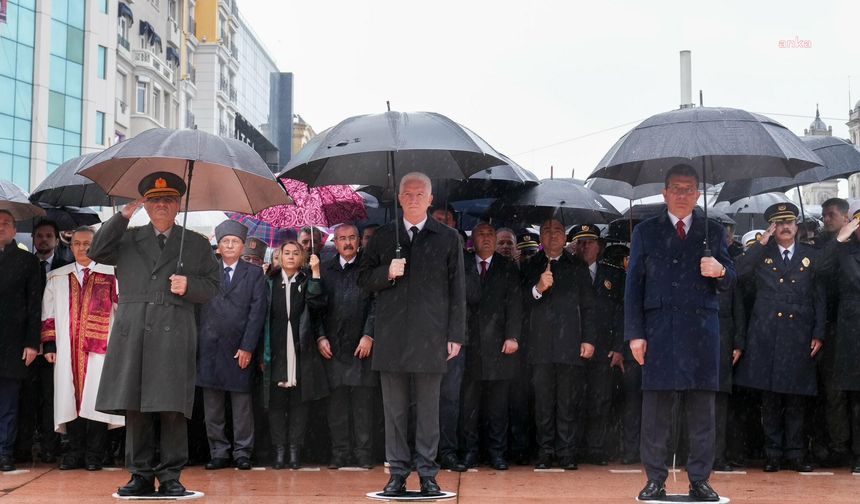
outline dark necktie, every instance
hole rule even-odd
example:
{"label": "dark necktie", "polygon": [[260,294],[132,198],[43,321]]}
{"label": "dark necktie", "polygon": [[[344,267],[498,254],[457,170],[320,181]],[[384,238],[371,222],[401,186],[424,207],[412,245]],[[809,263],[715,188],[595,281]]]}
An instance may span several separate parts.
{"label": "dark necktie", "polygon": [[788,251],[787,249],[783,251],[783,260],[785,267],[788,267],[790,265],[789,250]]}
{"label": "dark necktie", "polygon": [[44,285],[46,281],[48,262],[44,260],[40,260],[40,275],[42,280],[42,284]]}
{"label": "dark necktie", "polygon": [[159,247],[162,251],[164,249],[166,240],[166,236],[163,234],[158,234],[157,237]]}
{"label": "dark necktie", "polygon": [[480,275],[480,279],[483,281],[485,279],[487,272],[488,268],[487,261],[483,260],[480,263],[481,268]]}
{"label": "dark necktie", "polygon": [[411,235],[411,239],[409,243],[414,244],[415,241],[419,232],[419,230],[417,226],[414,226],[410,227]]}
{"label": "dark necktie", "polygon": [[678,236],[681,240],[685,240],[686,236],[685,226],[683,221],[679,220],[676,224],[676,228]]}
{"label": "dark necktie", "polygon": [[88,279],[90,274],[90,269],[86,267],[82,269],[83,276],[82,277],[82,285],[86,285]]}
{"label": "dark necktie", "polygon": [[231,276],[230,274],[233,268],[228,266],[224,268],[224,275],[223,282],[225,286],[225,288],[229,288],[231,283]]}

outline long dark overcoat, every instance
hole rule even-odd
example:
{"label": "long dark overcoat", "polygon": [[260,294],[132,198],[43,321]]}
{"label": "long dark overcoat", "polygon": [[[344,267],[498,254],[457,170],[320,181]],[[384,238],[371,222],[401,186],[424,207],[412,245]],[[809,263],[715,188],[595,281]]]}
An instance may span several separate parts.
{"label": "long dark overcoat", "polygon": [[734,367],[732,363],[734,349],[745,351],[745,346],[747,318],[742,291],[737,284],[733,289],[719,293],[720,353],[720,365],[719,392],[732,393]]}
{"label": "long dark overcoat", "polygon": [[119,302],[109,342],[95,408],[105,413],[122,414],[127,410],[146,412],[181,412],[189,419],[192,414],[196,375],[197,327],[194,309],[217,295],[221,277],[218,264],[206,237],[192,231],[186,231],[183,255],[184,274],[188,279],[186,295],[180,296],[170,293],[170,277],[176,270],[183,227],[174,224],[162,251],[159,247],[152,224],[128,229],[128,219],[117,213],[102,225],[95,235],[88,256],[98,263],[116,266],[119,296]]}
{"label": "long dark overcoat", "polygon": [[417,373],[446,373],[447,342],[464,343],[466,330],[466,306],[463,256],[459,234],[453,229],[429,218],[412,245],[402,220],[396,223],[400,228],[400,242],[402,249],[402,257],[406,259],[405,275],[393,281],[387,280],[390,261],[395,258],[395,222],[379,227],[361,259],[358,284],[363,288],[376,294],[375,339],[372,368],[378,371]]}
{"label": "long dark overcoat", "polygon": [[731,290],[736,280],[735,270],[727,250],[724,227],[712,220],[709,224],[708,242],[713,255],[726,269],[725,277],[718,279],[701,276],[701,259],[703,255],[705,239],[705,218],[699,211],[695,211],[685,239],[681,240],[666,211],[645,221],[634,227],[625,288],[625,341],[644,338],[647,342],[642,386],[643,390],[702,390],[717,391],[719,384],[719,306],[718,291]]}
{"label": "long dark overcoat", "polygon": [[[522,325],[522,300],[520,288],[520,274],[517,265],[509,259],[495,252],[483,280],[479,277],[473,288],[477,287],[480,296],[469,296],[470,303],[468,307],[468,347],[466,355],[467,372],[482,380],[505,380],[515,378],[520,361],[516,353],[508,355],[501,352],[505,339],[520,340]],[[465,268],[471,268],[477,277],[477,264],[474,253],[468,253],[464,260]]]}
{"label": "long dark overcoat", "polygon": [[261,267],[240,260],[236,263],[231,282],[228,287],[222,282],[219,290],[219,294],[202,307],[200,319],[197,378],[197,385],[201,387],[234,392],[251,392],[254,362],[244,369],[239,368],[236,352],[240,349],[254,354],[263,331],[267,309],[266,281]]}
{"label": "long dark overcoat", "polygon": [[855,236],[842,245],[834,240],[825,253],[830,253],[837,260],[835,272],[838,277],[839,299],[837,325],[838,338],[835,351],[836,361],[835,368],[836,384],[839,389],[853,391],[860,391],[860,243]]}
{"label": "long dark overcoat", "polygon": [[529,364],[553,364],[584,365],[586,361],[580,357],[582,343],[596,344],[596,335],[594,319],[596,315],[595,293],[591,285],[591,278],[586,264],[565,251],[551,269],[553,276],[553,285],[538,299],[534,299],[533,290],[547,266],[548,257],[542,253],[533,256],[522,268],[522,298],[524,302],[524,323],[523,336],[527,348],[526,357]]}
{"label": "long dark overcoat", "polygon": [[749,279],[755,282],[755,300],[747,332],[746,349],[735,373],[735,385],[780,393],[807,395],[817,395],[816,361],[810,355],[812,338],[824,340],[826,313],[825,288],[816,273],[821,257],[821,250],[797,242],[789,266],[785,266],[776,241],[773,237],[767,245],[753,244],[737,260],[738,272],[742,279]]}
{"label": "long dark overcoat", "polygon": [[0,312],[2,319],[0,326],[0,378],[20,380],[27,376],[27,369],[22,358],[24,347],[39,349],[40,342],[42,283],[39,260],[33,254],[19,248],[13,239],[0,254]]}

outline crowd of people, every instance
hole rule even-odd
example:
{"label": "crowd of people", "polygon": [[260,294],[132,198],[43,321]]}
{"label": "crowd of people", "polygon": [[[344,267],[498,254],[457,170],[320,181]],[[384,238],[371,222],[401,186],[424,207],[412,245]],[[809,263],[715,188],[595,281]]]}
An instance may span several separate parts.
{"label": "crowd of people", "polygon": [[[318,229],[310,228],[271,250],[238,222],[227,220],[215,228],[215,251],[204,237],[174,225],[185,183],[169,173],[156,173],[140,182],[141,199],[127,205],[96,232],[83,226],[72,233],[66,249],[55,223],[43,220],[33,228],[34,254],[16,246],[14,216],[0,209],[0,312],[0,469],[8,472],[24,461],[59,462],[60,470],[97,470],[121,460],[133,476],[119,495],[145,495],[156,491],[169,497],[188,494],[178,479],[184,465],[198,461],[210,470],[267,464],[276,469],[301,468],[304,460],[326,458],[329,468],[389,466],[388,495],[401,494],[410,471],[419,472],[422,493],[434,495],[438,468],[461,472],[480,465],[504,471],[512,464],[575,470],[579,464],[644,463],[649,481],[639,498],[652,499],[665,494],[666,464],[674,454],[690,473],[691,495],[714,500],[707,475],[763,462],[764,471],[811,471],[815,466],[860,468],[860,329],[855,302],[860,298],[860,206],[835,197],[822,205],[824,228],[798,236],[798,209],[791,203],[778,203],[764,212],[770,227],[735,241],[732,229],[705,220],[695,206],[699,178],[681,169],[665,179],[668,211],[635,227],[630,244],[608,242],[596,225],[546,220],[537,235],[481,222],[468,235],[458,230],[450,207],[432,207],[430,180],[418,173],[405,176],[399,189],[404,221],[386,225],[341,224],[334,229],[330,253]],[[142,206],[153,224],[129,229],[128,220]],[[714,255],[702,257],[702,242]]]}

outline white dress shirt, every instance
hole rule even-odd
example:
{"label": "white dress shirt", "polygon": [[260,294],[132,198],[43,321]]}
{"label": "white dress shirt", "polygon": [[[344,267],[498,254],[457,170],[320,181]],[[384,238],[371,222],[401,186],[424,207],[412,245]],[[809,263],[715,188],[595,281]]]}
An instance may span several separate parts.
{"label": "white dress shirt", "polygon": [[689,235],[692,222],[692,213],[683,219],[680,218],[674,215],[670,212],[667,212],[671,221],[672,225],[677,228],[677,221],[683,221],[684,225],[685,233]]}
{"label": "white dress shirt", "polygon": [[780,256],[781,259],[785,257],[784,255],[784,251],[788,250],[788,260],[790,261],[793,257],[795,246],[793,243],[790,247],[786,248],[780,245],[778,245]]}
{"label": "white dress shirt", "polygon": [[492,260],[493,256],[494,255],[490,255],[487,259],[481,259],[477,254],[475,255],[477,270],[479,274],[480,274],[482,270],[481,265],[482,262],[486,262],[486,267],[488,271]]}
{"label": "white dress shirt", "polygon": [[411,241],[413,239],[412,234],[411,227],[417,227],[419,234],[425,225],[427,221],[427,216],[420,223],[414,224],[411,223],[404,218],[403,221],[405,227],[410,240]]}
{"label": "white dress shirt", "polygon": [[75,274],[79,284],[83,287],[83,269],[88,268],[91,274],[96,265],[94,261],[88,265],[84,266],[77,262],[75,262]]}
{"label": "white dress shirt", "polygon": [[227,262],[222,261],[222,272],[224,268],[230,267],[231,269],[229,272],[229,278],[231,282],[233,277],[236,270],[236,267],[238,263],[238,260],[231,264],[225,263]]}

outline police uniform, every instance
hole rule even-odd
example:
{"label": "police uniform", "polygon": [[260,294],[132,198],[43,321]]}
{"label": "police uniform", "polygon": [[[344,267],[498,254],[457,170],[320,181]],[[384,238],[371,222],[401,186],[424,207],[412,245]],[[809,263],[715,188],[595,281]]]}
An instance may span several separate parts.
{"label": "police uniform", "polygon": [[[807,397],[817,394],[816,363],[810,354],[813,339],[824,341],[825,299],[823,287],[815,272],[822,258],[819,250],[796,241],[787,250],[780,246],[774,236],[767,244],[753,243],[736,262],[740,277],[755,282],[755,299],[747,333],[746,350],[737,367],[735,378],[737,385],[762,390],[762,425],[765,433],[766,471],[779,471],[783,457],[789,467],[805,472],[812,468],[802,462],[804,454],[803,421]],[[798,208],[790,203],[777,203],[766,210],[765,217],[771,223],[797,220]]]}

